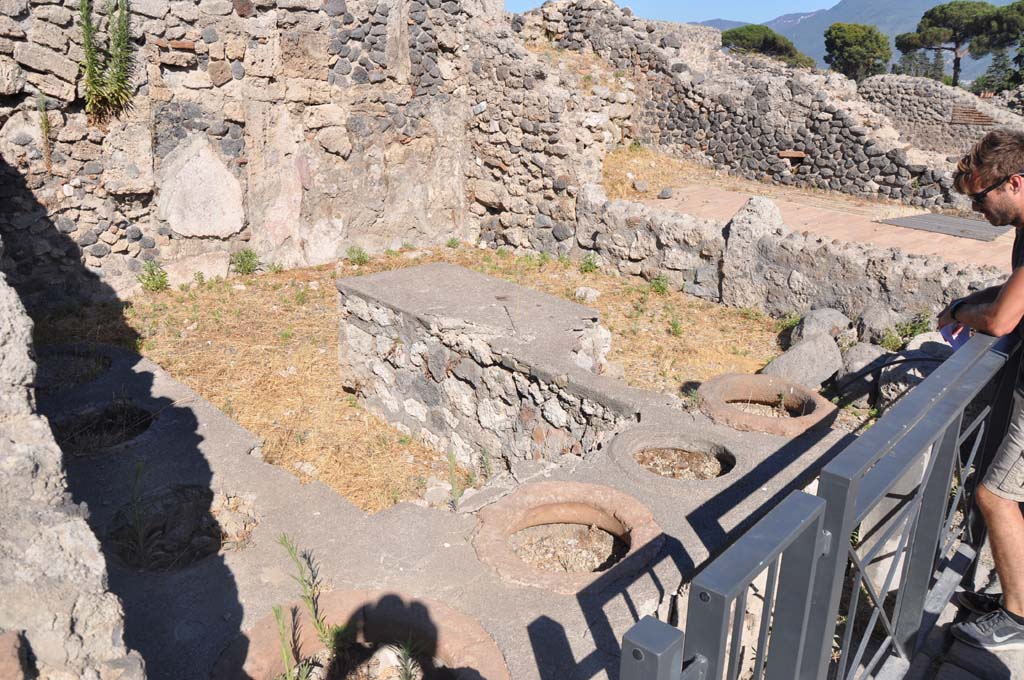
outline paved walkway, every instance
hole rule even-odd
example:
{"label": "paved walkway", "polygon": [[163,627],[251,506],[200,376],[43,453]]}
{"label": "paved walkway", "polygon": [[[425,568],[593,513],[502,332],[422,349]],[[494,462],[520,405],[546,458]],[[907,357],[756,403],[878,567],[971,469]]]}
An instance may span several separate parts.
{"label": "paved walkway", "polygon": [[[795,230],[850,242],[871,243],[881,247],[898,247],[911,254],[937,255],[947,260],[963,264],[993,265],[1001,269],[1008,269],[1013,237],[1012,230],[990,242],[877,223],[877,220],[920,213],[924,211],[895,205],[870,203],[826,194],[814,195],[786,188],[766,185],[760,194],[775,200],[787,224]],[[652,199],[643,202],[653,207],[666,208],[717,221],[727,221],[753,194],[704,184],[688,184],[673,188],[673,198],[665,200]]]}

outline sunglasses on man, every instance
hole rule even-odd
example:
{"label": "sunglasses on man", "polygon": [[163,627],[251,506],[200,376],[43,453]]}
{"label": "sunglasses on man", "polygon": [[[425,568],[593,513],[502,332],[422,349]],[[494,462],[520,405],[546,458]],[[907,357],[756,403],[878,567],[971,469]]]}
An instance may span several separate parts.
{"label": "sunglasses on man", "polygon": [[967,194],[967,195],[973,203],[982,204],[985,200],[988,194],[1001,186],[1014,176],[1020,175],[1024,175],[1024,173],[1014,173],[1016,174],[1006,175],[988,187],[977,193]]}

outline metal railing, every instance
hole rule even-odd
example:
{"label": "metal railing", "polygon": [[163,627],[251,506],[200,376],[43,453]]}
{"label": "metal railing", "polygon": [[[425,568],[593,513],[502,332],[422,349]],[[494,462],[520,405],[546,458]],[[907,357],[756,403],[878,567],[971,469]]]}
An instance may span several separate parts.
{"label": "metal railing", "polygon": [[[623,636],[619,680],[703,680],[738,679],[742,671],[756,680],[856,680],[867,677],[901,678],[942,607],[960,582],[972,575],[973,559],[984,538],[984,528],[972,505],[974,488],[1006,429],[1020,359],[1018,337],[975,336],[827,465],[818,477],[817,497],[798,491],[785,498],[693,579],[688,600],[685,632],[648,616]],[[748,597],[758,583],[761,621],[755,638],[747,645],[744,634]]]}

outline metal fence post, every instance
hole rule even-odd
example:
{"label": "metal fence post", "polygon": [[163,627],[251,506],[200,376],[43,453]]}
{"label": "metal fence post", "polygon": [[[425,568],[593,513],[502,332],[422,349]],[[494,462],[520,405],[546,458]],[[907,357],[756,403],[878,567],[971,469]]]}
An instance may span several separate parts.
{"label": "metal fence post", "polygon": [[830,535],[830,548],[821,558],[812,583],[811,602],[804,653],[800,668],[799,680],[818,680],[826,677],[831,656],[832,642],[837,623],[836,619],[848,558],[849,538],[852,532],[858,481],[833,473],[827,468],[820,473],[818,495],[825,500],[824,530]]}
{"label": "metal fence post", "polygon": [[920,625],[922,620],[924,603],[928,592],[946,514],[952,477],[959,451],[958,441],[963,417],[962,411],[946,429],[932,452],[934,460],[929,477],[923,482],[921,506],[916,527],[908,554],[905,576],[901,589],[901,602],[895,630],[898,642],[911,654],[915,650]]}
{"label": "metal fence post", "polygon": [[680,680],[681,673],[684,635],[682,631],[647,615],[623,636],[620,661],[620,680]]}

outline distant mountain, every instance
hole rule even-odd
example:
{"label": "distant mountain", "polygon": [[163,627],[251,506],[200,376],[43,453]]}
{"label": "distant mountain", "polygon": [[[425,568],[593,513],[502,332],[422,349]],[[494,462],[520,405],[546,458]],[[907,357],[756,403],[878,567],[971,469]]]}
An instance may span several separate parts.
{"label": "distant mountain", "polygon": [[700,22],[700,25],[708,26],[723,31],[744,26],[749,24],[747,22],[735,21],[723,19],[714,19],[709,21]]}
{"label": "distant mountain", "polygon": [[[800,51],[814,58],[822,68],[828,67],[824,61],[825,50],[824,33],[830,25],[837,22],[871,24],[876,26],[892,39],[898,34],[914,30],[923,13],[932,7],[943,4],[943,0],[842,0],[830,9],[804,13],[785,14],[764,24],[790,39]],[[989,63],[989,59],[973,60],[968,57],[963,60],[963,77],[968,80],[981,74]],[[989,0],[995,5],[1008,5],[1013,0]],[[893,58],[898,59],[899,53],[893,44]]]}

